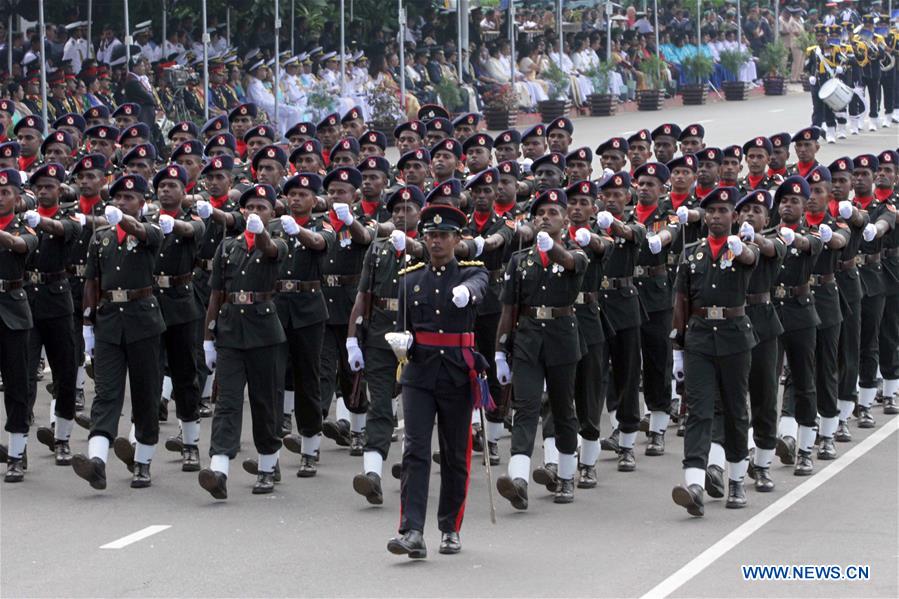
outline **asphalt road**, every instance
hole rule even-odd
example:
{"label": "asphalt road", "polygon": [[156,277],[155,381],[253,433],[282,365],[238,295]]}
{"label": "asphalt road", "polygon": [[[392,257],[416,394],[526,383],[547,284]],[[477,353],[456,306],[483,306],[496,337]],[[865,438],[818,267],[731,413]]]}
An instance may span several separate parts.
{"label": "asphalt road", "polygon": [[[485,472],[475,460],[462,538],[464,551],[456,556],[439,556],[435,517],[438,477],[433,477],[426,537],[431,557],[421,563],[388,554],[385,547],[398,522],[399,482],[385,476],[385,506],[371,507],[351,489],[352,476],[361,469],[361,461],[325,440],[317,478],[297,479],[298,456],[282,453],[284,480],[270,496],[251,496],[253,477],[242,472],[239,462],[253,453],[246,408],[242,455],[232,464],[228,502],[215,502],[198,486],[195,474],[181,473],[178,459],[160,447],[153,465],[153,487],[130,490],[128,470],[112,456],[108,468],[108,490],[96,493],[68,468],[55,467],[51,454],[31,437],[29,469],[24,484],[0,484],[0,597],[188,596],[509,597],[653,596],[752,597],[810,596],[899,597],[897,433],[899,421],[874,410],[878,428],[866,432],[850,423],[854,441],[837,447],[840,457],[834,462],[816,462],[816,475],[806,478],[793,477],[791,467],[773,467],[777,491],[762,495],[749,490],[749,506],[743,510],[725,510],[721,500],[708,501],[705,519],[692,519],[670,500],[671,487],[681,481],[682,443],[670,429],[666,456],[643,457],[643,439],[639,441],[636,473],[617,473],[614,456],[603,453],[598,464],[599,487],[577,491],[573,505],[554,505],[551,496],[532,484],[530,510],[518,513],[499,498],[497,525],[490,525]],[[705,124],[709,145],[741,144],[755,135],[798,130],[807,123],[810,109],[807,95],[672,109],[662,113],[626,113],[615,117],[576,120],[575,144],[594,147],[609,137],[668,121]],[[870,579],[863,581],[744,581],[740,565],[869,565]],[[821,147],[820,161],[899,145],[899,129],[893,127]],[[151,526],[168,527],[120,548],[100,548]],[[47,422],[50,400],[42,390],[36,410],[37,423]],[[86,452],[86,432],[76,426],[72,450]],[[210,420],[204,420],[200,455],[206,465]],[[509,449],[508,436],[500,442],[503,463],[493,474],[504,473]],[[178,431],[174,417],[162,427],[162,439]],[[399,457],[399,443],[393,444],[388,464]],[[127,434],[127,407],[119,431]]]}

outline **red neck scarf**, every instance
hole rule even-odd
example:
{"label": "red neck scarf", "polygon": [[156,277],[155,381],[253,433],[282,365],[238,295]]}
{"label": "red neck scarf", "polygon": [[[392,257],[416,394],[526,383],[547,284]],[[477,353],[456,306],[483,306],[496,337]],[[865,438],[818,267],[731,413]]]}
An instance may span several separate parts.
{"label": "red neck scarf", "polygon": [[8,137],[4,134],[0,134],[0,143],[5,143],[8,139]]}
{"label": "red neck scarf", "polygon": [[874,197],[878,200],[882,202],[892,197],[893,193],[893,188],[881,188],[875,187],[874,192]]}
{"label": "red neck scarf", "polygon": [[646,206],[638,202],[635,207],[635,213],[640,223],[645,224],[646,220],[654,213],[657,208],[657,203],[651,204],[653,205]]}
{"label": "red neck scarf", "polygon": [[837,218],[839,215],[839,203],[836,199],[831,199],[828,203],[828,211],[832,217]]}
{"label": "red neck scarf", "polygon": [[719,237],[711,236],[711,235],[707,238],[713,259],[717,259],[721,251],[726,244],[727,240],[727,235]]}
{"label": "red neck scarf", "polygon": [[90,197],[81,195],[79,198],[79,209],[82,214],[92,214],[94,207],[101,201],[100,195],[92,196]]}
{"label": "red neck scarf", "polygon": [[117,224],[116,227],[117,241],[120,246],[128,234],[124,229],[122,229],[121,225]]}
{"label": "red neck scarf", "polygon": [[185,189],[185,193],[189,194],[192,193],[196,185],[196,181],[191,181],[186,185]]}
{"label": "red neck scarf", "polygon": [[41,217],[48,218],[53,218],[59,211],[59,205],[57,204],[49,208],[38,204],[37,211]]}
{"label": "red neck scarf", "polygon": [[484,228],[490,218],[491,214],[488,212],[484,212],[474,211],[472,217],[474,222],[476,226],[477,231],[480,233]]}
{"label": "red neck scarf", "polygon": [[817,160],[813,160],[809,162],[797,162],[797,170],[800,175],[804,177],[817,165]]}
{"label": "red neck scarf", "polygon": [[226,202],[229,194],[227,193],[220,196],[210,196],[209,200],[213,207],[220,210],[222,209]]}
{"label": "red neck scarf", "polygon": [[708,195],[714,188],[704,188],[698,185],[697,185],[695,189],[695,194],[698,199],[701,199]]}
{"label": "red neck scarf", "polygon": [[776,175],[785,176],[786,174],[786,167],[778,169],[773,169],[769,168],[767,171],[767,176],[769,177],[773,177]]}
{"label": "red neck scarf", "polygon": [[669,195],[669,197],[674,208],[676,210],[684,203],[689,196],[689,193],[676,193],[672,191]]}
{"label": "red neck scarf", "polygon": [[14,218],[15,214],[16,213],[12,212],[7,216],[0,216],[0,230],[5,230]]}
{"label": "red neck scarf", "polygon": [[377,211],[381,205],[380,200],[368,201],[362,198],[361,204],[363,211],[365,215],[370,217],[374,215]]}
{"label": "red neck scarf", "polygon": [[236,140],[236,148],[238,156],[242,159],[246,159],[246,155],[247,147],[245,142],[241,140]]}
{"label": "red neck scarf", "polygon": [[322,157],[325,167],[328,167],[330,164],[330,151],[329,149],[327,150],[323,150],[322,153]]}
{"label": "red neck scarf", "polygon": [[577,231],[581,229],[586,227],[582,226],[572,226],[570,225],[568,229],[568,234],[570,239],[573,240],[575,239]]}
{"label": "red neck scarf", "polygon": [[789,224],[781,221],[781,225],[790,229],[794,231],[798,229],[799,224],[798,222],[794,224]]}
{"label": "red neck scarf", "polygon": [[309,215],[307,215],[302,217],[298,217],[294,216],[294,220],[301,226],[306,227],[309,222],[311,218]]}
{"label": "red neck scarf", "polygon": [[252,252],[255,244],[255,234],[248,231],[244,231],[244,236],[247,246],[247,251],[248,253]]}
{"label": "red neck scarf", "polygon": [[178,209],[174,210],[160,209],[160,214],[169,216],[173,218],[176,218],[180,216],[182,210]]}
{"label": "red neck scarf", "polygon": [[333,209],[328,212],[329,221],[331,225],[335,232],[339,232],[346,224],[340,219],[338,217],[335,211]]}
{"label": "red neck scarf", "polygon": [[542,251],[538,250],[538,253],[543,267],[546,268],[549,264],[550,261],[547,253]]}
{"label": "red neck scarf", "polygon": [[20,156],[18,160],[19,164],[19,171],[27,171],[30,166],[37,160],[37,155],[35,155],[30,157]]}
{"label": "red neck scarf", "polygon": [[867,210],[869,205],[870,205],[874,198],[872,194],[868,196],[855,196],[855,203],[864,210]]}
{"label": "red neck scarf", "polygon": [[827,212],[823,211],[819,213],[806,212],[805,216],[806,222],[809,226],[818,227],[823,221]]}
{"label": "red neck scarf", "polygon": [[764,174],[756,176],[754,175],[748,175],[748,181],[752,190],[756,189],[761,181],[765,178]]}
{"label": "red neck scarf", "polygon": [[512,203],[506,204],[501,204],[497,202],[494,203],[494,211],[498,216],[503,217],[507,214],[511,213],[515,206],[515,201],[510,202]]}

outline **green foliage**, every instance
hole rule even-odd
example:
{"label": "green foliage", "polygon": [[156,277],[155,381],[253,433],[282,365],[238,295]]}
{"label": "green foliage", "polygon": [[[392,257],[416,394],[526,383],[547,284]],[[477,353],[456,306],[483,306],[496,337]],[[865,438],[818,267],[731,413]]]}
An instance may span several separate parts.
{"label": "green foliage", "polygon": [[640,61],[639,69],[644,75],[644,80],[648,88],[655,90],[661,89],[662,81],[661,72],[668,69],[666,63],[654,54]]}
{"label": "green foliage", "polygon": [[307,96],[308,106],[313,113],[316,121],[322,118],[334,110],[336,106],[336,99],[325,82],[319,81],[308,91]]}
{"label": "green foliage", "polygon": [[395,89],[385,84],[381,85],[369,91],[366,95],[371,112],[371,121],[378,124],[379,126],[392,127],[397,125],[403,112],[396,94]]}
{"label": "green foliage", "polygon": [[456,109],[461,104],[461,95],[459,87],[445,76],[442,81],[434,86],[443,106],[452,111]]}
{"label": "green foliage", "polygon": [[549,91],[548,95],[551,100],[563,100],[567,98],[567,93],[570,82],[570,76],[566,73],[554,62],[550,59],[548,68],[544,69],[541,73],[541,78],[549,84]]}
{"label": "green foliage", "polygon": [[737,77],[741,68],[751,56],[747,52],[736,50],[726,50],[719,53],[720,65],[725,68],[732,80],[736,80]]}
{"label": "green foliage", "polygon": [[610,74],[615,66],[609,62],[602,61],[584,73],[589,78],[593,86],[594,93],[600,95],[604,95],[609,93]]}
{"label": "green foliage", "polygon": [[787,73],[787,63],[789,51],[783,42],[779,40],[765,45],[759,55],[758,68],[759,75],[766,76],[784,77]]}
{"label": "green foliage", "polygon": [[693,84],[701,84],[705,83],[714,71],[714,62],[711,57],[701,52],[696,52],[681,59],[681,67],[688,83]]}

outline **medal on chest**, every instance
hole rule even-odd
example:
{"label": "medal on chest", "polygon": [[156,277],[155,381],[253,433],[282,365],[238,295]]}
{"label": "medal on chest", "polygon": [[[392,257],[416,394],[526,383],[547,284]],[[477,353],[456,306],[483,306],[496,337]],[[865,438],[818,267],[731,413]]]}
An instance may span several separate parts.
{"label": "medal on chest", "polygon": [[724,254],[721,258],[719,262],[720,268],[723,270],[730,268],[732,266],[735,255],[731,249],[727,249]]}
{"label": "medal on chest", "polygon": [[352,242],[351,234],[348,227],[342,227],[338,234],[338,238],[339,244],[341,248],[346,248],[350,246]]}
{"label": "medal on chest", "polygon": [[132,251],[137,245],[137,239],[129,234],[126,239],[126,243],[125,246],[127,251]]}

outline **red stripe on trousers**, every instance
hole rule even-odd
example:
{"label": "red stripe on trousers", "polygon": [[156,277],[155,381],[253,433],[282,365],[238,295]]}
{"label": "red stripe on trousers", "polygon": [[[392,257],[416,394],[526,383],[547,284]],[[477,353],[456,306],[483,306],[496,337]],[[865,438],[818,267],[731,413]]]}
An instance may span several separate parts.
{"label": "red stripe on trousers", "polygon": [[469,422],[468,429],[468,438],[466,454],[466,473],[465,492],[455,524],[455,533],[460,530],[465,510],[465,506],[470,481],[472,446],[472,427]]}

